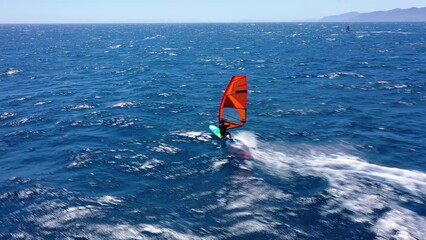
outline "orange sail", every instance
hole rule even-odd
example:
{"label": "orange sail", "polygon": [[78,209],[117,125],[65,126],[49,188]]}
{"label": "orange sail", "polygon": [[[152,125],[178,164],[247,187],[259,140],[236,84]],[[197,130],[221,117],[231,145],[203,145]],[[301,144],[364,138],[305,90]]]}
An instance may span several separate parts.
{"label": "orange sail", "polygon": [[223,96],[220,104],[219,113],[219,121],[224,120],[230,124],[228,128],[229,129],[235,128],[243,126],[246,122],[246,116],[248,101],[248,91],[247,76],[233,76]]}

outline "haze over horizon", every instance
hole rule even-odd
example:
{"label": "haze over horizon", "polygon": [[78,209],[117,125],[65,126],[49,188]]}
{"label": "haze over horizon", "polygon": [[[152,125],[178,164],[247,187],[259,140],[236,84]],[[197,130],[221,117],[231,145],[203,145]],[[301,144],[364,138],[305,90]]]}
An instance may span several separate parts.
{"label": "haze over horizon", "polygon": [[318,20],[322,17],[350,12],[367,12],[389,10],[397,8],[426,7],[426,0],[414,0],[408,1],[400,0],[390,1],[384,0],[348,2],[341,0],[330,0],[326,1],[308,0],[303,2],[285,2],[277,0],[268,0],[260,2],[253,0],[232,0],[228,1],[222,0],[213,1],[199,0],[182,0],[178,2],[170,0],[103,0],[76,0],[72,1],[58,0],[40,0],[36,1],[28,0],[0,0],[0,23],[4,24],[25,23],[197,23],[220,22],[284,22]]}

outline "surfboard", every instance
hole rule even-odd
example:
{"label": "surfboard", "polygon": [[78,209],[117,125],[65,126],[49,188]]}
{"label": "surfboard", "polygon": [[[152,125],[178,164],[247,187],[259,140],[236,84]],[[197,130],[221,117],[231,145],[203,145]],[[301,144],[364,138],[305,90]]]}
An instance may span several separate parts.
{"label": "surfboard", "polygon": [[211,125],[209,125],[209,128],[213,134],[219,138],[221,138],[220,130],[217,126]]}
{"label": "surfboard", "polygon": [[213,134],[221,140],[222,140],[223,143],[228,144],[235,144],[236,142],[236,140],[234,138],[230,139],[223,139],[221,136],[219,127],[213,125],[209,125],[209,128]]}

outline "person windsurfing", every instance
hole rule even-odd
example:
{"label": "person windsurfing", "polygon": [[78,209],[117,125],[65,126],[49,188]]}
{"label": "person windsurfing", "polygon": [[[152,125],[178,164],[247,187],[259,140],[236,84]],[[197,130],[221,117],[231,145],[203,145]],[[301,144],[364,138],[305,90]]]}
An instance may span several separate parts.
{"label": "person windsurfing", "polygon": [[220,133],[223,139],[233,141],[233,138],[232,140],[231,135],[227,130],[230,125],[230,123],[223,119],[222,119],[219,121],[219,125]]}
{"label": "person windsurfing", "polygon": [[210,130],[218,137],[224,140],[229,140],[232,142],[234,142],[228,130],[244,126],[246,122],[246,116],[248,99],[247,97],[248,91],[247,76],[233,76],[226,89],[223,95],[219,108],[218,121],[219,119],[219,127],[212,125],[209,126]]}

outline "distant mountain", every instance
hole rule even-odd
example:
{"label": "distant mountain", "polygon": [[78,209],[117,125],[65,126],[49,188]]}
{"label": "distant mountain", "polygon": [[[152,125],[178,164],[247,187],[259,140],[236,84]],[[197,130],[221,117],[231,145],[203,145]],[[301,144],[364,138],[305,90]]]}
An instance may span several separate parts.
{"label": "distant mountain", "polygon": [[357,16],[361,14],[362,13],[354,12],[350,12],[348,13],[343,13],[345,14],[331,16],[325,17],[320,20],[322,22],[338,22],[347,21],[347,19],[350,19]]}
{"label": "distant mountain", "polygon": [[325,17],[320,20],[322,22],[426,22],[426,7],[419,8],[399,9],[399,8],[387,11],[378,11],[366,13],[351,12],[339,15]]}

